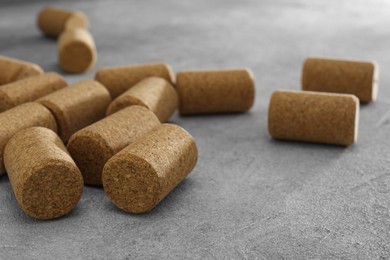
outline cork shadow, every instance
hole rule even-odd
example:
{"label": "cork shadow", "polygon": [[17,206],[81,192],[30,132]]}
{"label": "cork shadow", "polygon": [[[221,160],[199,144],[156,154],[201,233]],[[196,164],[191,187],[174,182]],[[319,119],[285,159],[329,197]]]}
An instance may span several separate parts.
{"label": "cork shadow", "polygon": [[274,145],[276,145],[288,147],[292,147],[292,146],[296,147],[298,146],[302,148],[302,149],[327,150],[343,151],[349,148],[353,147],[353,145],[349,146],[346,146],[334,144],[321,143],[307,142],[302,141],[286,140],[275,139],[271,137],[269,137],[269,142]]}

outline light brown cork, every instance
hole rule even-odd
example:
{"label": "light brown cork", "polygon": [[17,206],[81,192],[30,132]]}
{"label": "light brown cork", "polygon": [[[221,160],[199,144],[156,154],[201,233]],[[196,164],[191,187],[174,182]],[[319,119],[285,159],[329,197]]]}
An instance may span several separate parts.
{"label": "light brown cork", "polygon": [[81,12],[52,7],[47,7],[42,9],[38,16],[37,22],[38,26],[42,32],[48,36],[54,37],[58,37],[65,29],[70,29],[79,28],[88,29],[88,20],[85,14]]}
{"label": "light brown cork", "polygon": [[103,68],[96,72],[95,79],[101,83],[107,88],[111,95],[113,99],[114,99],[132,87],[140,81],[148,77],[155,76],[164,78],[172,84],[174,84],[174,76],[171,68],[168,64],[162,63],[157,63],[155,64],[150,64],[136,65],[115,67]]}
{"label": "light brown cork", "polygon": [[121,95],[111,103],[107,110],[107,115],[112,114],[126,107],[133,105],[140,105],[145,107],[154,112],[161,122],[166,122],[172,115],[178,107],[178,98],[176,90],[169,82],[162,78],[156,77],[150,77],[141,81]]}
{"label": "light brown cork", "polygon": [[82,80],[68,87],[55,92],[39,99],[38,101],[49,109],[53,114],[57,121],[59,135],[65,143],[73,133],[103,118],[106,110],[111,101],[108,91],[99,83],[93,80]]}
{"label": "light brown cork", "polygon": [[102,185],[102,173],[104,165],[110,158],[141,136],[161,124],[156,116],[149,109],[136,105],[124,109],[105,118],[75,133],[70,139],[67,146],[69,151],[79,168],[83,176],[85,183],[91,185]]}
{"label": "light brown cork", "polygon": [[233,70],[206,70],[182,71],[177,74],[177,84],[176,86],[179,97],[179,111],[181,115],[194,114],[222,113],[237,112],[244,112],[249,110],[253,105],[255,97],[255,86],[253,73],[248,69],[235,69]]}
{"label": "light brown cork", "polygon": [[95,44],[91,34],[85,29],[75,28],[77,29],[68,29],[63,32],[59,38],[58,43],[58,57],[61,68],[65,71],[69,73],[79,73],[84,72],[92,68],[96,62],[97,56]]}
{"label": "light brown cork", "polygon": [[19,131],[29,127],[38,126],[45,127],[57,132],[57,127],[55,119],[48,109],[41,105],[40,104],[31,102],[32,103],[27,103],[17,106],[2,113],[0,113],[0,175],[4,174],[5,170],[3,162],[3,153],[6,146],[10,138],[14,135]]}
{"label": "light brown cork", "polygon": [[126,212],[135,213],[142,213],[150,211],[178,185],[192,170],[196,164],[198,155],[197,146],[191,135],[179,126],[168,124],[163,124],[137,140],[121,151],[109,160],[104,167],[103,174],[103,187],[108,196],[115,205]]}
{"label": "light brown cork", "polygon": [[60,217],[68,213],[75,207],[79,200],[83,190],[83,181],[79,170],[67,151],[59,137],[50,129],[39,127],[33,127],[21,131],[14,135],[7,144],[4,154],[4,161],[10,181],[18,203],[22,210],[30,216],[39,219],[51,219]]}
{"label": "light brown cork", "polygon": [[18,105],[35,100],[46,95],[56,91],[67,86],[66,82],[62,76],[53,72],[31,77],[14,82],[4,85],[0,86],[0,112],[2,112]]}
{"label": "light brown cork", "polygon": [[0,85],[8,84],[9,83],[22,79],[43,74],[44,72],[41,67],[35,64],[15,59],[3,56],[0,55]]}
{"label": "light brown cork", "polygon": [[312,142],[342,145],[348,146],[357,142],[359,114],[359,101],[355,95],[326,93],[306,91],[289,91],[275,91],[272,95],[269,106],[268,119],[268,127],[270,135],[274,138],[286,140]]}
{"label": "light brown cork", "polygon": [[359,98],[361,102],[370,102],[377,99],[379,70],[377,64],[373,62],[342,60],[319,58],[309,58],[304,61],[302,76],[302,90],[339,93],[350,94],[356,95]]}

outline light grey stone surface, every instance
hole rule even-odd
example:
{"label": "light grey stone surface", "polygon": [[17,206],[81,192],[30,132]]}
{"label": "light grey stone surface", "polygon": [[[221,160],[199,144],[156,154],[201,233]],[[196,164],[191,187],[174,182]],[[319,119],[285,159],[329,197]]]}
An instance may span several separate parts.
{"label": "light grey stone surface", "polygon": [[[96,1],[2,1],[0,8],[0,54],[39,63],[45,70],[59,70],[56,55],[56,42],[41,36],[35,25],[36,13],[49,3],[86,12],[91,22],[91,30],[96,41],[99,60],[96,67],[164,61],[170,63],[176,71],[184,69],[250,67],[256,76],[256,103],[250,114],[173,117],[172,122],[181,125],[196,138],[199,148],[199,161],[193,173],[154,210],[147,215],[129,215],[113,207],[101,188],[86,187],[78,207],[66,217],[52,221],[37,221],[26,216],[18,207],[7,177],[0,177],[0,259],[129,259],[204,258],[251,259],[390,259],[390,73],[390,3],[386,0],[348,0],[306,1],[302,0],[184,1]],[[321,56],[375,60],[380,64],[380,85],[378,101],[361,107],[359,138],[357,145],[347,148],[334,146],[272,141],[267,132],[267,113],[269,97],[276,89],[299,89],[302,61],[309,56]],[[70,83],[94,77],[94,70],[86,74],[65,76]]]}

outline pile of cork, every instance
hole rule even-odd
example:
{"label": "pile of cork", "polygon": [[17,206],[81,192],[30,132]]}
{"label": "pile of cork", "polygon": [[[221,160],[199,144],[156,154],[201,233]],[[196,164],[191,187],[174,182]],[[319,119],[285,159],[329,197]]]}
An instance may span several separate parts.
{"label": "pile of cork", "polygon": [[[18,203],[22,210],[32,217],[40,219],[51,219],[60,217],[70,212],[77,205],[85,185],[102,186],[112,203],[124,211],[132,213],[142,213],[150,211],[162,201],[196,166],[198,154],[197,146],[192,136],[180,126],[166,123],[177,109],[181,115],[247,112],[253,105],[255,97],[255,86],[253,73],[248,69],[202,70],[182,71],[174,75],[169,65],[162,63],[103,68],[97,71],[94,80],[83,80],[69,86],[61,75],[53,72],[44,72],[38,65],[0,56],[0,175],[7,173]],[[268,117],[270,135],[277,139],[347,145],[355,143],[357,139],[359,101],[368,102],[375,100],[377,91],[377,69],[374,63],[316,58],[305,60],[302,78],[302,91],[275,91],[271,98]],[[49,7],[41,11],[38,17],[38,25],[42,32],[58,39],[59,62],[64,71],[72,73],[83,72],[93,67],[97,56],[93,38],[87,30],[88,22],[84,13]]]}

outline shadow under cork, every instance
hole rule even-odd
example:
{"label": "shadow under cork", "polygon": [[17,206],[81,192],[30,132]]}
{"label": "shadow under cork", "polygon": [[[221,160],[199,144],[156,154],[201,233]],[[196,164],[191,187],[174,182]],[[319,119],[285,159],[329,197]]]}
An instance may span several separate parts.
{"label": "shadow under cork", "polygon": [[269,142],[274,145],[277,145],[281,147],[287,147],[285,148],[291,147],[295,147],[299,146],[301,149],[320,150],[330,150],[343,152],[355,146],[353,145],[348,146],[333,144],[323,143],[307,142],[303,141],[285,140],[277,139],[270,137],[269,138]]}

